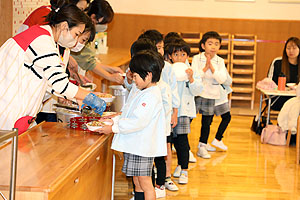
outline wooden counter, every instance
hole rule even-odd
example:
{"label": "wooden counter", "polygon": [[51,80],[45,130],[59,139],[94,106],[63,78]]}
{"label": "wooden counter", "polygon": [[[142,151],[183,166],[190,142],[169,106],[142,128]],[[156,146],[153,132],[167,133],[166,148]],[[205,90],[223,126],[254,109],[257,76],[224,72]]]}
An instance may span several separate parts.
{"label": "wooden counter", "polygon": [[130,59],[130,49],[122,48],[108,48],[108,53],[106,54],[99,54],[98,57],[101,61],[101,63],[115,67],[121,67],[129,63]]}
{"label": "wooden counter", "polygon": [[[99,54],[98,57],[100,59],[101,63],[114,67],[119,67],[124,71],[126,70],[130,61],[130,51],[129,49],[121,48],[108,48],[108,53],[106,54]],[[100,76],[92,72],[89,72],[93,78],[93,82],[98,85],[97,86],[96,91],[99,92],[108,92],[108,86],[112,84],[114,84],[109,81],[104,79]]]}
{"label": "wooden counter", "polygon": [[[18,161],[17,166],[16,199],[44,200],[48,199],[59,200],[65,200],[102,199],[106,200],[111,199],[112,185],[113,159],[113,153],[110,148],[112,136],[101,136],[82,131],[67,128],[66,124],[50,122],[44,122],[28,131],[19,137]],[[8,197],[9,174],[10,164],[10,155],[11,145],[6,145],[0,149],[0,190]]]}

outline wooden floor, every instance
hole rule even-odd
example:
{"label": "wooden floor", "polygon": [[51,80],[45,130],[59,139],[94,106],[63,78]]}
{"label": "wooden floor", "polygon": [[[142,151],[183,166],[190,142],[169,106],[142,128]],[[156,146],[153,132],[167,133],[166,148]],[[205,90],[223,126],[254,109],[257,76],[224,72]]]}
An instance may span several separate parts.
{"label": "wooden floor", "polygon": [[[197,157],[197,163],[190,163],[189,168],[189,183],[186,185],[179,185],[179,191],[175,192],[167,191],[167,197],[162,199],[190,200],[195,199],[224,199],[228,200],[265,199],[300,199],[300,195],[299,176],[300,172],[299,165],[296,165],[296,151],[295,146],[286,147],[284,146],[274,146],[260,143],[260,137],[250,130],[253,117],[241,116],[233,116],[230,124],[224,136],[223,142],[229,147],[228,152],[218,152],[211,153],[212,159],[204,159]],[[114,200],[127,200],[132,197],[131,193],[132,189],[131,181],[127,179],[121,172],[122,159],[117,158],[115,191]],[[192,130],[189,139],[192,152],[196,155],[198,141],[200,128],[201,116],[198,116],[191,124]],[[212,125],[209,143],[213,140],[219,123],[221,118],[215,117]],[[173,152],[173,163],[172,170],[175,169],[177,163],[176,154]],[[172,179],[178,184],[178,179]]]}

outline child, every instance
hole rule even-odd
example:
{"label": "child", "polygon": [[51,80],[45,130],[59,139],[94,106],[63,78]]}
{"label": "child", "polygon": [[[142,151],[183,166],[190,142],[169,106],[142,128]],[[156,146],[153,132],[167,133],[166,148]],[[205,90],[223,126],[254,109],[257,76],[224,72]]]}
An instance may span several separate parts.
{"label": "child", "polygon": [[[163,105],[165,113],[166,121],[166,136],[169,136],[171,132],[171,128],[170,124],[171,124],[172,101],[172,97],[171,90],[170,86],[166,83],[161,78],[158,83],[157,85],[158,85],[161,91]],[[166,196],[166,193],[164,188],[166,172],[166,166],[163,155],[162,157],[157,157],[154,159],[157,169],[159,169],[158,172],[157,176],[156,185],[155,184],[155,178],[154,171],[152,174],[152,180],[154,187],[155,185],[156,198],[162,198]],[[134,56],[136,54],[140,51],[145,50],[152,50],[157,51],[157,49],[155,45],[150,39],[146,38],[140,38],[132,44],[131,49],[131,56]],[[127,83],[129,82],[132,83],[132,80],[130,80],[132,76],[130,71],[127,72],[126,80],[124,81],[127,88],[132,91],[135,88],[132,88],[132,84]],[[129,97],[129,99],[132,94],[132,92],[130,92]]]}
{"label": "child", "polygon": [[[167,146],[168,151],[167,162],[170,165],[166,165],[165,159],[163,157],[155,158],[155,164],[157,168],[157,178],[156,183],[157,185],[156,190],[157,196],[163,197],[165,193],[165,189],[163,185],[169,190],[177,192],[178,188],[171,179],[170,168],[172,155],[171,148],[171,137],[169,132],[167,139]],[[178,108],[180,104],[180,100],[178,94],[176,78],[171,66],[168,62],[164,62],[164,66],[161,77],[163,81],[167,83],[170,87],[172,92],[172,110],[171,123],[173,129],[177,124],[177,118]],[[156,30],[148,30],[138,37],[141,38],[147,38],[154,42],[156,46],[159,53],[164,57],[164,46],[163,37],[161,33]]]}
{"label": "child", "polygon": [[130,99],[128,99],[122,110],[122,114],[112,119],[105,119],[108,121],[113,122],[113,126],[105,126],[97,131],[101,133],[107,134],[111,132],[115,132],[111,148],[124,153],[124,162],[122,170],[127,176],[133,176],[135,187],[135,200],[144,199],[155,199],[155,191],[151,181],[151,172],[152,170],[154,157],[161,156],[165,156],[167,153],[165,137],[165,115],[162,103],[161,92],[157,84],[160,79],[161,72],[163,64],[163,58],[157,52],[151,51],[140,51],[131,60],[129,65],[130,70],[133,74],[133,80],[136,86],[139,90],[133,94]]}
{"label": "child", "polygon": [[212,143],[213,145],[227,151],[227,148],[221,140],[224,132],[231,118],[229,110],[227,95],[230,92],[225,92],[222,84],[226,82],[227,88],[231,83],[231,79],[229,75],[225,66],[224,60],[220,57],[216,55],[220,48],[221,42],[221,36],[216,32],[212,31],[204,34],[199,44],[199,48],[201,53],[193,57],[192,68],[198,70],[203,80],[204,89],[201,95],[195,98],[197,109],[198,112],[202,113],[202,121],[201,134],[199,142],[197,156],[208,159],[212,157],[207,151],[207,142],[210,130],[210,127],[214,114],[222,116],[222,121],[219,127],[216,137]]}
{"label": "child", "polygon": [[165,49],[164,54],[164,58],[167,62],[171,63],[170,58],[168,54],[168,51],[166,51],[166,48],[169,44],[178,39],[182,39],[180,35],[176,32],[169,32],[169,33],[165,35],[164,40],[164,45]]}
{"label": "child", "polygon": [[[190,67],[185,71],[189,80],[177,81],[178,89],[179,97],[180,95],[181,104],[178,110],[178,122],[176,126],[173,131],[174,135],[173,139],[174,145],[176,149],[178,160],[178,164],[173,175],[175,177],[179,177],[179,184],[188,184],[188,175],[189,151],[188,133],[190,132],[190,118],[196,118],[196,109],[195,104],[194,97],[200,94],[203,89],[200,77],[196,75]],[[187,43],[182,40],[178,40],[178,43],[171,43],[168,48],[170,57],[170,60],[174,63],[180,62],[184,64],[190,53],[190,48]]]}

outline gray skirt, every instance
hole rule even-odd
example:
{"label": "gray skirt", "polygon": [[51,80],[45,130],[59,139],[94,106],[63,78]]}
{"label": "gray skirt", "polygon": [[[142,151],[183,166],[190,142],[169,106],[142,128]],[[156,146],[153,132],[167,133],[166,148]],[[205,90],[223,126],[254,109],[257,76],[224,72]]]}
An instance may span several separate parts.
{"label": "gray skirt", "polygon": [[152,174],[152,170],[154,159],[154,157],[144,157],[128,153],[123,153],[124,161],[122,169],[122,172],[126,174],[126,176],[151,176]]}
{"label": "gray skirt", "polygon": [[178,116],[178,121],[176,127],[173,128],[173,137],[177,137],[175,136],[182,134],[187,134],[191,132],[190,125],[190,117],[184,116],[180,116],[179,118]]}
{"label": "gray skirt", "polygon": [[208,99],[198,96],[196,98],[195,96],[196,111],[201,114],[204,115],[216,115],[218,116],[226,113],[230,111],[229,105],[227,101],[226,103],[216,106],[215,105],[215,100],[213,99]]}

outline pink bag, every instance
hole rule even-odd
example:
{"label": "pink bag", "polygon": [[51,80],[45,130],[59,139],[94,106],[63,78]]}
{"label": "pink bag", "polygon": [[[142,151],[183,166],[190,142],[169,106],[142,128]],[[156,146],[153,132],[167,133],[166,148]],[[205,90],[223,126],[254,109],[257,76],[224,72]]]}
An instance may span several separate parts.
{"label": "pink bag", "polygon": [[269,78],[265,78],[262,80],[257,82],[257,83],[256,87],[260,89],[271,90],[273,90],[277,88],[277,87],[276,83],[271,79]]}
{"label": "pink bag", "polygon": [[276,145],[286,145],[286,132],[282,131],[282,130],[279,126],[275,125],[268,125],[262,130],[261,139],[261,143]]}

